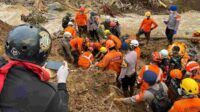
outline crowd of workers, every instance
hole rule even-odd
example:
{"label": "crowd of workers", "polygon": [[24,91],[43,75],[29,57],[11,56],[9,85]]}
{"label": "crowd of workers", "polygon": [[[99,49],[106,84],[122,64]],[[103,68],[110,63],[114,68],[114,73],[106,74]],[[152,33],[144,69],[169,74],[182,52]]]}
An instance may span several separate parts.
{"label": "crowd of workers", "polygon": [[[200,88],[200,65],[197,56],[198,52],[193,49],[186,48],[185,43],[173,42],[173,37],[177,31],[181,17],[177,12],[177,6],[173,5],[170,8],[169,19],[164,21],[166,25],[166,34],[169,44],[169,48],[159,51],[155,51],[151,53],[150,63],[144,66],[139,70],[138,69],[141,51],[139,43],[139,39],[140,35],[144,34],[148,44],[150,40],[150,34],[158,25],[151,17],[151,12],[145,12],[146,17],[142,22],[138,32],[136,35],[138,39],[129,40],[129,35],[122,36],[121,31],[120,24],[117,18],[112,20],[108,15],[105,20],[106,21],[101,22],[96,13],[92,11],[90,13],[90,17],[88,18],[84,7],[81,7],[74,18],[70,12],[63,19],[62,25],[64,29],[63,37],[61,40],[62,46],[67,58],[71,63],[84,69],[88,69],[91,67],[99,68],[103,70],[111,70],[115,71],[117,75],[116,82],[117,87],[123,90],[124,96],[126,98],[118,98],[114,99],[114,102],[120,102],[126,104],[134,105],[139,102],[143,101],[147,103],[147,110],[155,112],[200,112],[200,106],[199,92]],[[49,80],[49,74],[45,69],[45,67],[41,67],[45,63],[51,48],[51,41],[50,34],[44,28],[25,24],[17,26],[10,32],[5,45],[5,49],[6,53],[10,59],[6,61],[3,57],[0,62],[0,112],[64,112],[68,111],[67,103],[68,101],[68,96],[66,86],[66,80],[68,76],[68,64],[66,63],[57,70],[58,85],[56,90],[52,85],[45,82]],[[104,26],[103,36],[100,35],[100,25]],[[137,75],[137,71],[141,72]],[[138,93],[135,91],[139,89]]]}

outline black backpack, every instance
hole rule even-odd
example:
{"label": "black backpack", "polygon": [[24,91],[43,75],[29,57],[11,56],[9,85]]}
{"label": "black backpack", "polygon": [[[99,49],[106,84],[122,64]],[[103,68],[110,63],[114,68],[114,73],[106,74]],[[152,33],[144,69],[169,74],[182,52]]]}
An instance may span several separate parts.
{"label": "black backpack", "polygon": [[171,101],[168,97],[167,93],[165,93],[163,87],[161,83],[159,86],[160,89],[158,90],[156,90],[152,88],[148,89],[148,91],[150,91],[154,96],[154,98],[150,104],[150,106],[153,111],[154,112],[169,112],[167,111],[171,108],[172,104]]}

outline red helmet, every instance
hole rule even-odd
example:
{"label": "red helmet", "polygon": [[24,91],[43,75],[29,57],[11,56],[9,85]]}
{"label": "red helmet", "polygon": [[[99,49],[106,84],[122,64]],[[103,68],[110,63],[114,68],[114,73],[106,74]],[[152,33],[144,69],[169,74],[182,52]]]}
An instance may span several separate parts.
{"label": "red helmet", "polygon": [[194,61],[192,61],[188,62],[188,64],[186,66],[186,71],[191,72],[194,70],[200,70],[200,66],[199,63],[198,63]]}
{"label": "red helmet", "polygon": [[81,6],[80,11],[85,11],[85,7]]}
{"label": "red helmet", "polygon": [[152,55],[152,60],[156,62],[161,62],[162,60],[160,59],[162,59],[160,54],[158,53],[160,52],[153,52]]}
{"label": "red helmet", "polygon": [[110,22],[110,27],[115,27],[116,26],[116,22],[112,22],[114,21]]}

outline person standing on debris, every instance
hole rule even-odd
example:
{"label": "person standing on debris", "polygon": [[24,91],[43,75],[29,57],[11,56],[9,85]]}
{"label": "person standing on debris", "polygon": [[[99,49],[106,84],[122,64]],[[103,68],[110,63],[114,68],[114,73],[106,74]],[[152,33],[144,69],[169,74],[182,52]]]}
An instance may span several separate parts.
{"label": "person standing on debris", "polygon": [[84,12],[85,10],[86,9],[82,6],[79,11],[76,15],[75,20],[76,25],[77,23],[78,28],[79,36],[82,37],[82,34],[87,34],[87,23],[88,21],[87,16]]}
{"label": "person standing on debris", "polygon": [[71,51],[70,41],[72,37],[71,33],[69,32],[65,32],[61,41],[63,41],[61,43],[64,49],[64,52],[66,52],[66,57],[69,57],[72,63],[74,62],[74,58]]}
{"label": "person standing on debris", "polygon": [[[158,25],[157,24],[151,17],[151,12],[147,11],[145,14],[145,16],[148,18],[145,18],[142,22],[140,26],[140,28],[137,34],[136,35],[138,39],[140,36],[140,35],[144,34],[147,40],[146,44],[148,44],[150,39],[150,35],[151,31],[155,29]],[[153,28],[152,26],[153,24]]]}
{"label": "person standing on debris", "polygon": [[66,81],[69,74],[67,61],[59,68],[57,72],[57,77],[58,81],[57,90],[47,82],[50,78],[49,72],[47,72],[43,66],[50,52],[51,48],[51,39],[50,35],[47,30],[39,26],[33,26],[28,24],[24,24],[15,27],[9,34],[5,46],[5,50],[7,55],[10,59],[8,61],[4,60],[0,60],[0,100],[0,111],[3,112],[68,112],[68,93],[66,87]]}
{"label": "person standing on debris", "polygon": [[161,56],[162,61],[161,62],[159,65],[159,67],[163,70],[164,74],[164,78],[166,81],[169,73],[169,54],[167,50],[166,49],[162,49],[159,53]]}
{"label": "person standing on debris", "polygon": [[182,80],[180,85],[182,94],[182,98],[174,103],[174,104],[171,108],[169,112],[199,112],[200,110],[200,98],[198,98],[199,91],[199,87],[196,81],[190,78],[186,78]]}
{"label": "person standing on debris", "polygon": [[72,36],[72,38],[76,38],[76,28],[75,30],[73,22],[69,22],[67,27],[65,28],[64,32],[70,32]]}
{"label": "person standing on debris", "polygon": [[181,17],[178,13],[177,10],[178,9],[176,5],[172,5],[171,7],[170,5],[170,12],[169,17],[167,21],[165,21],[163,22],[167,25],[166,32],[165,31],[169,44],[172,44],[173,42],[173,36],[176,34],[180,23]]}
{"label": "person standing on debris", "polygon": [[92,39],[92,40],[97,41],[95,40],[100,41],[98,33],[99,23],[96,16],[97,15],[96,12],[91,12],[90,15],[90,20],[89,18],[87,26],[88,28],[87,27],[88,31],[89,32]]}
{"label": "person standing on debris", "polygon": [[[131,96],[133,95],[134,87],[136,79],[136,74],[137,76],[136,70],[137,58],[137,54],[134,50],[134,47],[132,43],[130,43],[129,48],[129,50],[127,54],[125,55],[123,60],[121,72],[119,77],[119,81],[122,82],[122,87],[124,94],[125,97]],[[130,92],[129,90],[130,88]]]}
{"label": "person standing on debris", "polygon": [[[157,77],[156,73],[150,70],[146,70],[148,71],[145,71],[143,76],[144,82],[148,84],[149,86],[145,91],[141,91],[137,94],[133,96],[126,98],[115,98],[114,101],[116,103],[121,102],[125,104],[129,104],[134,105],[137,103],[142,102],[147,102],[146,110],[156,112],[167,112],[170,108],[171,104],[167,94],[168,89],[165,83],[161,82],[157,82]],[[156,99],[159,98],[161,99]],[[162,101],[162,105],[161,103]]]}
{"label": "person standing on debris", "polygon": [[72,17],[72,13],[71,12],[67,12],[66,16],[64,18],[63,16],[62,22],[62,26],[64,30],[68,25],[69,22],[73,22]]}
{"label": "person standing on debris", "polygon": [[141,50],[139,46],[139,42],[136,40],[132,40],[131,42],[131,46],[132,45],[134,50],[137,54],[137,65],[138,65],[140,60]]}
{"label": "person standing on debris", "polygon": [[157,52],[153,52],[152,55],[152,60],[150,64],[148,65],[143,66],[141,70],[137,79],[137,84],[139,88],[140,86],[141,90],[142,91],[146,90],[149,86],[148,84],[144,82],[143,76],[146,70],[147,71],[149,70],[154,72],[155,74],[156,72],[157,78],[157,82],[163,81],[163,72],[161,68],[160,69],[159,64],[161,61],[161,57],[159,53]]}
{"label": "person standing on debris", "polygon": [[116,49],[119,50],[121,48],[122,44],[121,40],[110,32],[110,30],[106,30],[105,29],[104,34],[107,38],[108,39],[113,40],[113,41],[115,44]]}

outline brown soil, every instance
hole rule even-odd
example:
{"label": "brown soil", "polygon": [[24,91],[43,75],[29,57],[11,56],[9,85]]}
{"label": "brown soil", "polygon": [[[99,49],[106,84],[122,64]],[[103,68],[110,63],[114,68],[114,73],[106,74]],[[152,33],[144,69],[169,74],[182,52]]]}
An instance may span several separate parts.
{"label": "brown soil", "polygon": [[8,33],[12,27],[12,26],[9,25],[0,20],[0,54],[1,56],[4,52],[4,48],[3,46],[5,42],[5,40],[6,38]]}

